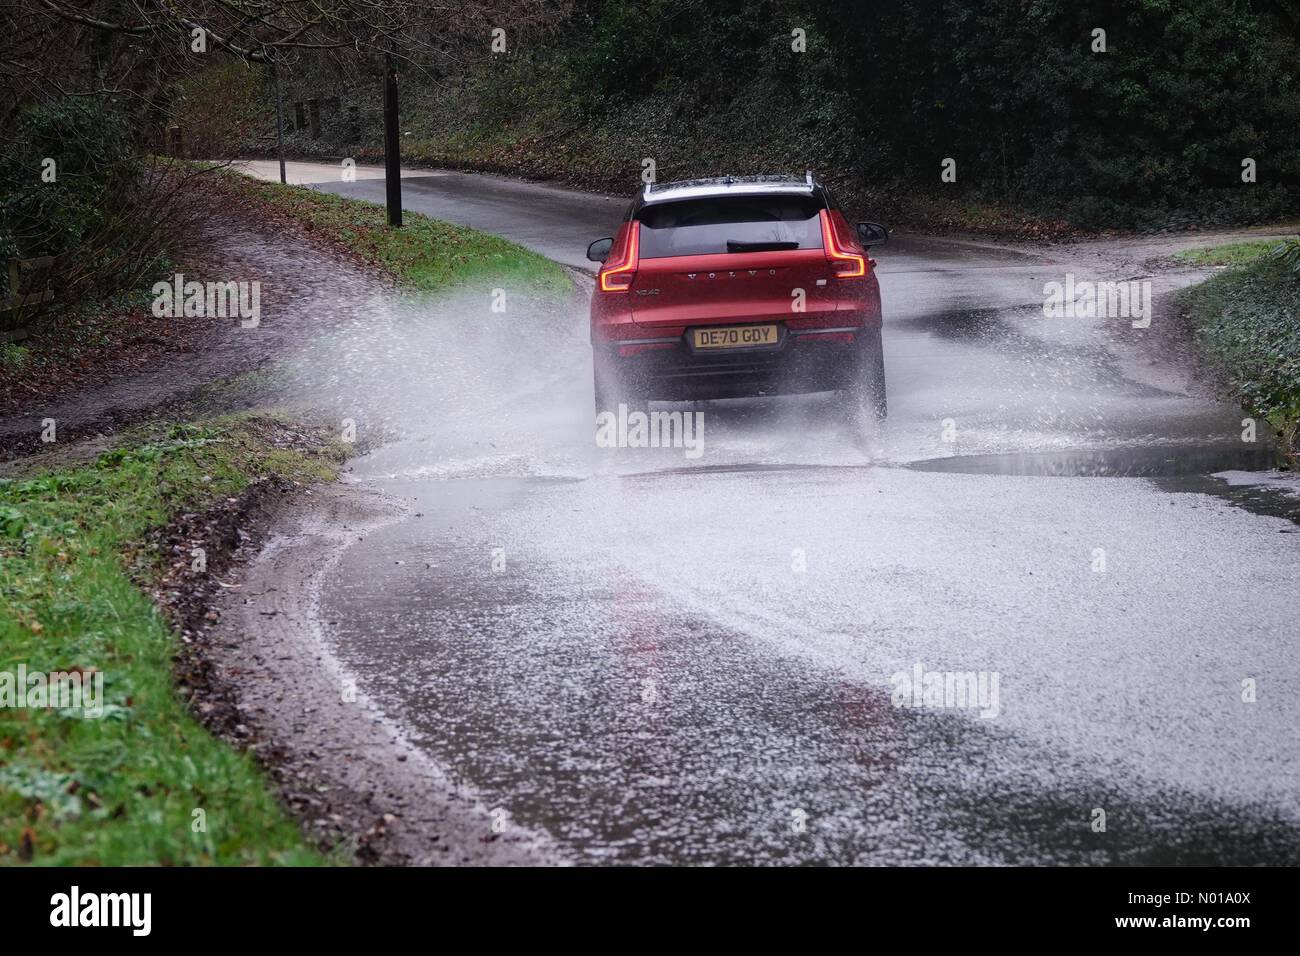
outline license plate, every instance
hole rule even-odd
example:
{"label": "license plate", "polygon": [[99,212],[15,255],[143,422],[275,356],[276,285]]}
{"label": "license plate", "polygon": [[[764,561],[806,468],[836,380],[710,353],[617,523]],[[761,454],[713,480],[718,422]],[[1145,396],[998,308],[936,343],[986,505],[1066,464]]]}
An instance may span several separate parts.
{"label": "license plate", "polygon": [[738,348],[777,345],[779,337],[778,325],[765,325],[712,327],[692,330],[695,349],[715,349]]}

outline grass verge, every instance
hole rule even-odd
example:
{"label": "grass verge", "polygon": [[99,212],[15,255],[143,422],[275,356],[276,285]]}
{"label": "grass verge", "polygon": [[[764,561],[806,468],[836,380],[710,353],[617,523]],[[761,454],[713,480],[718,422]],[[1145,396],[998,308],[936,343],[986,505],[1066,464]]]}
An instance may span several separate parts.
{"label": "grass verge", "polygon": [[[1262,248],[1227,253],[1240,263],[1181,293],[1180,305],[1190,320],[1202,356],[1228,393],[1252,414],[1264,417],[1279,433],[1294,458],[1300,450],[1300,265],[1300,242],[1292,240],[1287,243],[1269,242]],[[1244,243],[1254,248],[1259,243]]]}
{"label": "grass verge", "polygon": [[272,473],[303,482],[333,478],[344,451],[319,434],[268,415],[238,415],[195,425],[147,426],[95,460],[19,479],[0,480],[0,682],[5,673],[80,673],[88,683],[103,675],[102,717],[88,718],[82,709],[0,706],[0,862],[88,865],[320,863],[324,858],[305,843],[249,756],[212,737],[189,713],[173,684],[174,635],[140,586],[158,578],[165,560],[154,533],[178,514],[203,510]]}
{"label": "grass verge", "polygon": [[1187,249],[1177,253],[1172,257],[1177,261],[1196,266],[1242,266],[1269,254],[1278,244],[1278,239],[1265,239],[1238,243],[1208,248]]}
{"label": "grass verge", "polygon": [[255,200],[296,221],[318,235],[323,236],[396,279],[402,285],[417,292],[486,290],[499,286],[557,298],[568,294],[572,285],[563,268],[551,260],[493,235],[404,210],[402,229],[389,228],[383,205],[319,192],[307,188],[253,179],[232,171],[223,171],[222,184],[241,196]]}

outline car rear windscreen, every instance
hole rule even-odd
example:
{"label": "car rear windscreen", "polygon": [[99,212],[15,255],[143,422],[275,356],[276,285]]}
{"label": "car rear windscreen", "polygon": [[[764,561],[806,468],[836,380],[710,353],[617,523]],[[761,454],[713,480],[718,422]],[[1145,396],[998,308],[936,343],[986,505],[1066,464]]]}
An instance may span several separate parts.
{"label": "car rear windscreen", "polygon": [[760,196],[725,196],[684,200],[644,206],[640,212],[640,257],[646,258],[823,248],[818,201],[808,195],[764,195]]}

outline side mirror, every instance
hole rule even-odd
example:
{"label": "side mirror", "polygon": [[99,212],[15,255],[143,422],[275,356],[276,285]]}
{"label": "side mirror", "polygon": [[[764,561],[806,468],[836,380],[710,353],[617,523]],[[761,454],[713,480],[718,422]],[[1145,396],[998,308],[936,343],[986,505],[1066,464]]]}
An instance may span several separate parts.
{"label": "side mirror", "polygon": [[588,246],[586,255],[589,260],[602,263],[606,261],[611,251],[613,243],[613,238],[602,238],[593,242]]}
{"label": "side mirror", "polygon": [[885,227],[877,223],[869,222],[858,222],[856,227],[859,240],[864,248],[883,243],[887,241],[889,236],[888,231]]}

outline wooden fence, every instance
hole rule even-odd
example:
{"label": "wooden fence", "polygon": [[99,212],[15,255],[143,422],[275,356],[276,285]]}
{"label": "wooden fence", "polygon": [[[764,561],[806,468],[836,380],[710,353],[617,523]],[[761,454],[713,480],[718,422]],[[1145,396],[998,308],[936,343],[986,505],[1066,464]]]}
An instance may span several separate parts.
{"label": "wooden fence", "polygon": [[53,256],[32,259],[10,260],[8,272],[9,276],[8,295],[0,300],[0,343],[12,342],[26,338],[30,333],[30,327],[24,324],[45,304],[53,299],[53,293],[49,288],[49,280],[57,262]]}

